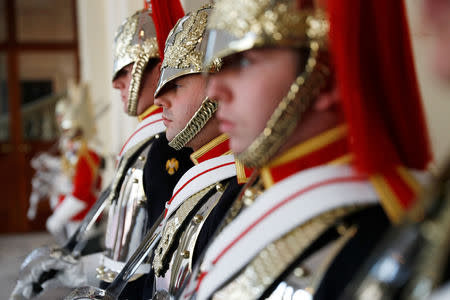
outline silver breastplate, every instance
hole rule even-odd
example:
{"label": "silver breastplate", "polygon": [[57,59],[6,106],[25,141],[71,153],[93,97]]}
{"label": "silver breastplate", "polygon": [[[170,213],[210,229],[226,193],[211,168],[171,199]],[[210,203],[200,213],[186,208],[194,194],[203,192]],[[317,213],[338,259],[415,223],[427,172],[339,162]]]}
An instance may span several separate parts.
{"label": "silver breastplate", "polygon": [[294,268],[294,270],[287,275],[283,279],[267,299],[272,300],[312,300],[315,292],[328,267],[339,251],[354,233],[355,232],[353,228],[346,228],[340,237],[321,249],[320,249],[307,258]]}
{"label": "silver breastplate", "polygon": [[[135,162],[126,172],[117,197],[112,200],[109,208],[105,242],[106,250],[101,260],[101,265],[97,269],[97,277],[103,281],[110,282],[114,279],[141,243],[148,229],[148,215],[146,203],[147,200],[144,192],[143,183],[143,171],[147,156],[151,144],[143,148]],[[138,270],[132,280],[136,279],[142,275],[150,271],[150,266],[144,263]]]}
{"label": "silver breastplate", "polygon": [[[299,226],[279,239],[268,245],[229,282],[214,294],[211,299],[215,300],[228,299],[259,299],[264,293],[294,262],[309,246],[327,230],[335,225],[338,220],[346,215],[351,213],[358,209],[357,207],[350,207],[333,210],[325,213]],[[338,230],[341,235],[338,239],[331,242],[326,246],[316,251],[304,260],[280,282],[267,299],[276,300],[294,299],[311,300],[314,292],[331,261],[337,254],[341,248],[355,232],[355,228],[351,227]]]}
{"label": "silver breastplate", "polygon": [[[220,184],[215,184],[192,196],[183,203],[173,217],[168,222],[166,226],[170,227],[169,222],[174,223],[179,223],[186,212],[192,213],[195,205],[208,191],[216,190],[201,206],[196,208],[195,214],[191,219],[188,224],[181,228],[175,229],[182,231],[179,240],[178,248],[172,253],[166,253],[171,256],[170,263],[163,279],[157,277],[155,287],[156,293],[153,299],[170,299],[177,294],[186,279],[192,272],[192,262],[195,246],[200,232],[207,218],[220,199],[223,194],[225,187]],[[162,259],[167,248],[162,244],[157,247],[154,263],[154,268],[163,265]],[[167,238],[174,235],[174,230],[164,230],[161,242],[167,241]],[[159,248],[163,251],[161,253],[157,252]]]}

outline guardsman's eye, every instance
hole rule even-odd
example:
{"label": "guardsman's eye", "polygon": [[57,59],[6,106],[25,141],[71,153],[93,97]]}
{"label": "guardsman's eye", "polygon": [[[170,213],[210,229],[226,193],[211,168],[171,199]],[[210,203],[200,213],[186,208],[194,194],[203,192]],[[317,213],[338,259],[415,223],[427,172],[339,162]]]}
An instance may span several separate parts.
{"label": "guardsman's eye", "polygon": [[227,69],[242,69],[247,67],[251,64],[250,60],[240,53],[224,58],[223,61],[222,70]]}
{"label": "guardsman's eye", "polygon": [[239,59],[239,66],[240,68],[244,68],[248,67],[251,63],[250,60],[243,56],[242,55]]}

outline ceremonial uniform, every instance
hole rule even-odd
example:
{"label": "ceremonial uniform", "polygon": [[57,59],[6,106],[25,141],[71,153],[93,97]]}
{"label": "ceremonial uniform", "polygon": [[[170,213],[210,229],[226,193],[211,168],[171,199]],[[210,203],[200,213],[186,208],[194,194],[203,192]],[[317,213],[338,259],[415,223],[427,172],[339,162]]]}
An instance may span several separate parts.
{"label": "ceremonial uniform", "polygon": [[[191,155],[191,159],[194,163],[194,167],[187,171],[177,184],[170,200],[166,205],[165,217],[161,224],[161,239],[154,251],[152,267],[156,276],[155,285],[156,294],[146,296],[161,299],[176,295],[191,271],[194,263],[217,226],[223,214],[228,208],[239,189],[239,183],[243,183],[246,177],[244,167],[236,161],[229,148],[229,138],[225,135],[218,135],[204,145],[197,145],[196,150]],[[211,6],[207,5],[187,15],[178,22],[167,39],[164,60],[162,64],[161,74],[155,96],[164,97],[163,88],[170,82],[182,76],[190,76],[201,72],[201,63],[203,55],[202,38],[205,31],[208,16]],[[184,128],[170,141],[169,145],[177,149],[196,138],[213,114],[216,108],[214,101],[206,98]],[[165,109],[164,100],[158,100],[154,103],[161,103]],[[191,99],[195,103],[199,99]]]}
{"label": "ceremonial uniform", "polygon": [[223,229],[208,247],[195,275],[200,281],[192,281],[184,291],[181,299],[195,293],[199,285],[211,294],[196,294],[197,299],[257,299],[285,299],[289,296],[310,294],[319,299],[330,299],[336,297],[342,292],[342,288],[352,277],[357,268],[379,241],[389,226],[389,221],[380,205],[378,196],[368,177],[357,173],[348,162],[350,157],[346,143],[346,126],[342,125],[294,147],[259,171],[259,176],[253,177],[225,216]]}
{"label": "ceremonial uniform", "polygon": [[[154,90],[148,91],[147,86],[143,86],[144,79],[149,79],[160,59],[158,43],[165,39],[169,29],[184,14],[179,1],[171,1],[171,8],[166,1],[155,5],[167,9],[158,12],[158,17],[164,19],[160,22],[157,30],[152,19],[153,16],[149,1],[145,1],[145,8],[127,19],[118,30],[115,40],[113,75],[113,86],[128,93],[126,110],[129,115],[138,117],[140,123],[124,144],[119,154],[115,177],[97,205],[96,210],[90,212],[90,218],[95,219],[108,203],[109,209],[105,241],[105,251],[100,260],[100,265],[97,269],[97,275],[104,287],[113,280],[142,241],[153,221],[148,213],[149,209],[157,208],[167,201],[174,186],[184,171],[190,167],[189,151],[180,151],[176,153],[167,151],[167,142],[161,135],[165,129],[161,115],[162,109],[151,105]],[[122,292],[121,299],[134,299],[139,296],[144,280],[135,281],[149,271],[149,264],[143,264],[129,281],[133,282],[128,289]],[[164,164],[168,163],[168,168],[162,169],[159,161],[153,166],[154,160],[146,158],[155,146],[159,148],[160,155],[155,158],[164,160]],[[158,178],[161,186],[144,188],[143,178],[145,173]],[[61,257],[72,256],[71,250],[64,246]],[[63,266],[69,269],[78,264],[76,259],[72,259],[69,264]],[[74,243],[78,247],[80,233],[76,234],[70,249]],[[82,228],[87,228],[94,220],[86,219]],[[63,260],[59,257],[50,257],[48,261]],[[50,252],[50,256],[53,251],[41,251],[46,255]],[[150,81],[149,86],[154,87]]]}
{"label": "ceremonial uniform", "polygon": [[[112,187],[112,191],[109,197],[110,204],[105,242],[106,250],[101,260],[101,265],[97,269],[98,277],[103,281],[102,286],[107,286],[106,281],[111,283],[142,242],[148,230],[162,211],[163,204],[167,202],[176,183],[187,169],[192,166],[189,157],[190,151],[186,149],[177,152],[170,150],[163,134],[165,128],[162,117],[162,108],[152,105],[138,117],[140,122],[137,128],[124,144],[119,155],[118,173]],[[159,24],[159,32],[155,27],[151,6],[147,0],[145,9],[138,12],[127,20],[119,29],[116,38],[116,52],[113,81],[120,75],[118,71],[133,62],[132,77],[130,84],[127,111],[129,115],[136,115],[142,97],[139,92],[141,88],[140,83],[145,72],[146,65],[152,60],[160,60],[159,45],[159,39],[165,39],[166,27],[174,23],[182,14],[181,6],[171,11],[164,24]],[[120,299],[139,299],[145,283],[144,275],[150,271],[150,265],[145,261],[138,269],[125,290],[121,294]],[[163,13],[158,12],[162,18]]]}
{"label": "ceremonial uniform", "polygon": [[150,150],[145,164],[143,178],[145,195],[152,195],[153,198],[165,200],[163,201],[147,202],[147,210],[149,218],[149,224],[153,224],[158,218],[165,208],[165,204],[171,197],[174,187],[185,172],[193,166],[190,156],[193,150],[186,148],[182,148],[181,150],[177,151],[170,147],[164,133],[163,133],[160,138],[154,141],[154,145]]}
{"label": "ceremonial uniform", "polygon": [[[165,129],[161,116],[161,108],[152,106],[148,115],[144,117],[137,129],[126,142],[121,153],[117,176],[110,197],[111,204],[109,209],[107,230],[105,240],[106,251],[101,260],[101,264],[97,271],[99,279],[110,283],[120,271],[142,241],[147,231],[161,212],[164,205],[169,199],[175,184],[192,164],[189,159],[190,151],[184,149],[180,151],[170,150],[163,133]],[[143,285],[144,278],[135,283],[131,281],[120,297],[123,299],[134,299],[140,297]],[[137,272],[134,280],[151,271],[149,264],[143,264]],[[166,167],[168,161],[175,165]],[[151,179],[155,181],[149,182],[144,179]],[[154,153],[158,154],[153,158]]]}
{"label": "ceremonial uniform", "polygon": [[[389,227],[390,220],[398,220],[404,211],[411,207],[421,185],[428,181],[424,169],[430,158],[429,148],[417,86],[412,72],[399,71],[396,88],[412,96],[402,104],[412,111],[408,117],[394,107],[398,104],[397,90],[384,86],[378,72],[390,70],[383,64],[369,64],[365,70],[358,63],[366,63],[361,60],[345,65],[342,60],[348,55],[344,50],[358,42],[343,44],[348,32],[339,27],[338,12],[342,1],[328,1],[328,6],[321,7],[321,1],[247,1],[223,0],[216,3],[208,24],[209,33],[205,64],[227,57],[229,65],[224,67],[224,73],[211,76],[209,93],[231,111],[236,91],[229,88],[234,77],[241,79],[263,65],[263,54],[275,56],[274,52],[250,52],[240,55],[235,54],[258,48],[288,47],[300,50],[303,66],[285,96],[279,102],[260,133],[245,150],[236,154],[238,159],[248,166],[255,168],[252,176],[224,218],[222,225],[198,262],[188,282],[179,294],[179,299],[336,299],[348,284],[358,268]],[[343,110],[343,117],[333,110],[337,126],[323,130],[311,131],[301,126],[308,113],[317,118],[325,116],[311,107],[330,83],[330,66],[336,67],[336,76],[341,98],[339,104]],[[381,52],[390,56],[394,50],[411,51],[406,47],[395,47],[405,41],[391,36]],[[299,138],[301,130],[309,132],[311,137],[292,147],[290,137]],[[238,133],[240,128],[232,128],[231,140],[236,139],[236,145],[245,140]],[[409,51],[400,65],[413,69]],[[399,124],[405,122],[416,128],[414,136]],[[346,17],[342,21],[350,20],[354,12],[349,4]],[[241,92],[249,99],[254,95],[250,91],[261,86]],[[378,55],[367,50],[368,57],[373,60]],[[260,99],[262,105],[272,99]],[[341,40],[335,41],[336,33],[340,34]],[[362,27],[354,26],[359,35]],[[397,20],[392,13],[389,20]],[[379,26],[386,30],[393,26]],[[329,34],[333,42],[328,45]],[[366,21],[362,16],[355,19]]]}
{"label": "ceremonial uniform", "polygon": [[92,113],[90,109],[91,101],[87,84],[76,85],[72,82],[68,82],[68,89],[67,98],[60,100],[57,105],[55,114],[57,123],[61,130],[61,135],[59,147],[61,152],[60,169],[64,178],[59,181],[55,179],[61,186],[57,190],[62,192],[57,195],[58,201],[53,213],[48,219],[46,225],[48,230],[57,236],[63,237],[60,242],[65,242],[73,233],[77,228],[81,221],[92,206],[97,198],[101,188],[101,169],[102,159],[92,148],[89,144],[95,131],[95,126]]}
{"label": "ceremonial uniform", "polygon": [[[156,274],[156,294],[167,293],[175,295],[183,284],[185,279],[190,273],[193,265],[217,226],[219,221],[229,206],[239,190],[236,177],[240,165],[236,163],[233,155],[229,154],[228,137],[223,135],[216,138],[192,154],[191,157],[195,164],[180,180],[174,190],[173,195],[168,204],[167,214],[160,242],[156,248],[152,266]],[[215,207],[220,204],[226,208]]]}
{"label": "ceremonial uniform", "polygon": [[[50,228],[57,228],[61,221],[66,224],[66,236],[71,236],[79,224],[96,200],[100,191],[101,185],[100,167],[101,163],[101,157],[95,152],[87,147],[86,141],[80,140],[74,142],[74,149],[63,154],[62,162],[63,168],[72,181],[70,193],[60,195],[58,204],[53,214],[49,219],[47,225]],[[77,209],[68,209],[66,201],[73,203],[77,206]]]}

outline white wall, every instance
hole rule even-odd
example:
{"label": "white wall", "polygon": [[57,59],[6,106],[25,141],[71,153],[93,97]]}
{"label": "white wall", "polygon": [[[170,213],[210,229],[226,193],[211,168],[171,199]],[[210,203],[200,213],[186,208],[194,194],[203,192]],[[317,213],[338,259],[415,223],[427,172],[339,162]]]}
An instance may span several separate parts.
{"label": "white wall", "polygon": [[425,107],[425,111],[429,128],[432,144],[435,155],[436,164],[441,165],[450,154],[450,85],[436,77],[431,70],[431,59],[435,36],[427,29],[421,16],[421,6],[422,0],[406,0],[407,7],[410,19],[410,23],[417,73]]}
{"label": "white wall", "polygon": [[189,12],[193,10],[198,9],[202,6],[207,3],[208,3],[212,2],[208,0],[180,0],[184,9],[185,13]]}
{"label": "white wall", "polygon": [[111,85],[113,54],[113,41],[116,30],[126,17],[130,16],[143,5],[143,1],[135,0],[78,0],[78,22],[81,68],[81,80],[90,83],[94,105],[98,110],[109,104],[109,111],[99,118],[97,128],[102,152],[109,157],[109,162],[106,177],[104,183],[109,183],[108,179],[112,174],[114,157],[120,150],[122,144],[135,127],[137,123],[136,119],[128,116],[123,111],[119,92],[114,90]]}

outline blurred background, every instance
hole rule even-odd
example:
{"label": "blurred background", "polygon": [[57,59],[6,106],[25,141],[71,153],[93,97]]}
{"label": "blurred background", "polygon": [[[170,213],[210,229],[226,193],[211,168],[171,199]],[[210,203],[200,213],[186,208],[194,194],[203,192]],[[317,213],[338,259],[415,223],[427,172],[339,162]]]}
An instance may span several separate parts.
{"label": "blurred background", "polygon": [[[47,201],[40,201],[36,218],[31,221],[26,217],[29,201],[33,171],[29,162],[37,153],[48,150],[57,142],[58,134],[54,119],[55,102],[65,92],[68,79],[86,82],[90,85],[94,109],[97,116],[97,139],[99,150],[107,160],[103,183],[107,184],[112,175],[114,156],[119,151],[128,134],[135,128],[136,120],[123,114],[119,93],[111,88],[112,62],[112,48],[115,31],[124,19],[144,6],[141,0],[0,0],[0,189],[1,193],[0,218],[1,222],[0,231],[0,298],[4,299],[10,293],[15,280],[20,262],[30,250],[40,245],[52,242],[52,237],[45,233],[45,220],[52,213]],[[437,165],[441,164],[450,150],[450,86],[442,82],[433,75],[430,65],[434,37],[429,32],[421,17],[421,0],[406,0],[410,22],[416,63],[419,81],[425,105],[426,114]],[[181,0],[186,12],[201,6],[206,0]]]}

